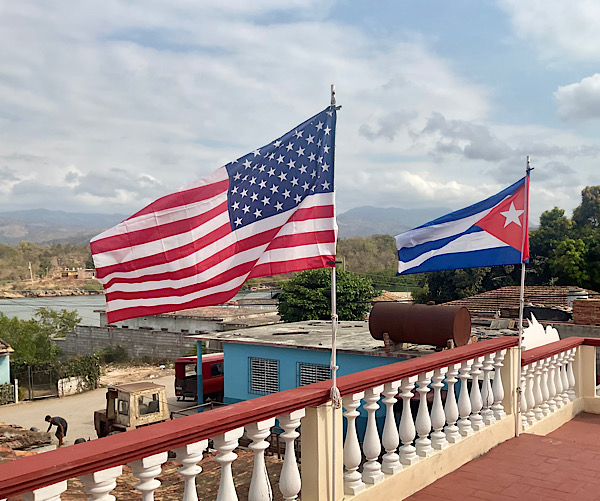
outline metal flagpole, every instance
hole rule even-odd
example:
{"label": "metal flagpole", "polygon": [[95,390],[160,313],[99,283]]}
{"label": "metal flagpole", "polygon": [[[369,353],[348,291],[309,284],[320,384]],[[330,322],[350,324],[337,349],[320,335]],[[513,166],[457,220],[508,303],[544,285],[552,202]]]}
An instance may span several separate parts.
{"label": "metal flagpole", "polygon": [[523,396],[523,388],[521,387],[522,369],[521,363],[522,357],[523,318],[524,306],[525,265],[524,259],[525,247],[527,245],[526,238],[529,220],[529,202],[528,198],[529,194],[529,174],[532,169],[530,166],[530,157],[527,155],[526,174],[525,182],[524,205],[523,232],[521,254],[521,273],[518,332],[519,337],[518,342],[518,370],[516,424],[516,435],[518,438],[520,434],[521,414],[521,403]]}
{"label": "metal flagpole", "polygon": [[[338,369],[336,357],[336,339],[338,323],[337,307],[336,302],[337,298],[336,289],[336,261],[332,261],[333,265],[331,271],[331,309],[332,331],[332,342],[330,367],[332,379],[332,386],[330,392],[330,396],[332,404],[332,464],[331,468],[332,482],[332,501],[336,501],[337,497],[336,486],[336,458],[337,454],[336,447],[336,436],[337,432],[336,419],[336,410],[341,408],[342,403],[340,394],[337,385],[337,369]],[[331,107],[336,107],[335,89],[335,85],[331,84]]]}

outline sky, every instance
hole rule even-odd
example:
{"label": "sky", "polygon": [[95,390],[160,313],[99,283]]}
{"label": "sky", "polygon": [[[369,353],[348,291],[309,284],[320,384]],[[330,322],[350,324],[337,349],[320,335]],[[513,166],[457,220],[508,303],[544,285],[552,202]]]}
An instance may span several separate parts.
{"label": "sky", "polygon": [[600,184],[600,67],[600,3],[595,0],[452,0],[288,0],[218,1],[201,0],[2,1],[0,9],[0,211],[41,208],[64,211],[133,214],[145,205],[272,141],[329,105],[331,83],[336,85],[339,110],[336,135],[336,200],[338,214],[359,206],[414,208],[442,207],[455,210],[492,195],[524,176],[527,155],[531,156],[531,224],[536,224],[541,213],[558,205],[569,216],[580,201],[582,187]]}

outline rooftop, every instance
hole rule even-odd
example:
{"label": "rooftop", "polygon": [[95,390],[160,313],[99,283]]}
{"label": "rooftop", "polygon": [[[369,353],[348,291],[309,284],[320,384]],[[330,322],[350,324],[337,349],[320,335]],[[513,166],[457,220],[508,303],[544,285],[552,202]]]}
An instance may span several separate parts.
{"label": "rooftop", "polygon": [[[444,304],[452,306],[466,306],[472,314],[476,314],[493,316],[500,310],[504,308],[518,308],[520,293],[520,286],[506,286],[498,289],[487,291],[480,294],[457,300],[451,301]],[[525,304],[530,303],[534,305],[542,305],[546,307],[553,307],[566,308],[568,301],[568,292],[571,290],[586,290],[590,296],[598,296],[597,292],[592,291],[573,286],[525,286],[524,296]]]}
{"label": "rooftop", "polygon": [[0,355],[7,355],[14,352],[13,348],[6,342],[0,338]]}
{"label": "rooftop", "polygon": [[[215,340],[226,343],[254,344],[331,351],[331,321],[304,321],[291,323],[283,323],[217,333],[203,333],[186,337],[204,340]],[[370,333],[367,321],[339,321],[336,339],[337,350],[350,353],[367,353],[371,355],[397,357],[405,359],[419,356],[436,351],[433,347],[425,345],[409,345],[408,349],[394,351],[386,355],[383,341],[374,339]]]}

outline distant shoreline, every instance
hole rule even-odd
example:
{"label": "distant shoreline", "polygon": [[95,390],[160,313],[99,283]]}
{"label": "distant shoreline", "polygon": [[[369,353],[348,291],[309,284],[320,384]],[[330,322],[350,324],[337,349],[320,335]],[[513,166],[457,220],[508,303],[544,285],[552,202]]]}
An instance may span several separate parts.
{"label": "distant shoreline", "polygon": [[59,290],[33,290],[11,291],[4,291],[0,290],[0,299],[34,298],[58,297],[73,296],[103,295],[104,291],[91,291],[79,289],[61,289]]}

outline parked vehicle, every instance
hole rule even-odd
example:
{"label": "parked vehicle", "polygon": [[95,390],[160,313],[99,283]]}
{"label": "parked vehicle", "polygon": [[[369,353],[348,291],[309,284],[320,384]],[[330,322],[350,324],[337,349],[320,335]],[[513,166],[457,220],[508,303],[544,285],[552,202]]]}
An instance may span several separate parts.
{"label": "parked vehicle", "polygon": [[94,426],[99,439],[113,433],[126,431],[151,424],[168,420],[170,416],[165,389],[163,385],[147,382],[140,382],[109,386],[106,395],[106,408],[94,412]]}
{"label": "parked vehicle", "polygon": [[[204,403],[209,400],[222,402],[224,391],[224,357],[223,353],[202,355],[202,374]],[[198,400],[197,387],[197,357],[180,357],[175,362],[175,393],[178,399],[184,400],[189,397],[194,400]]]}

